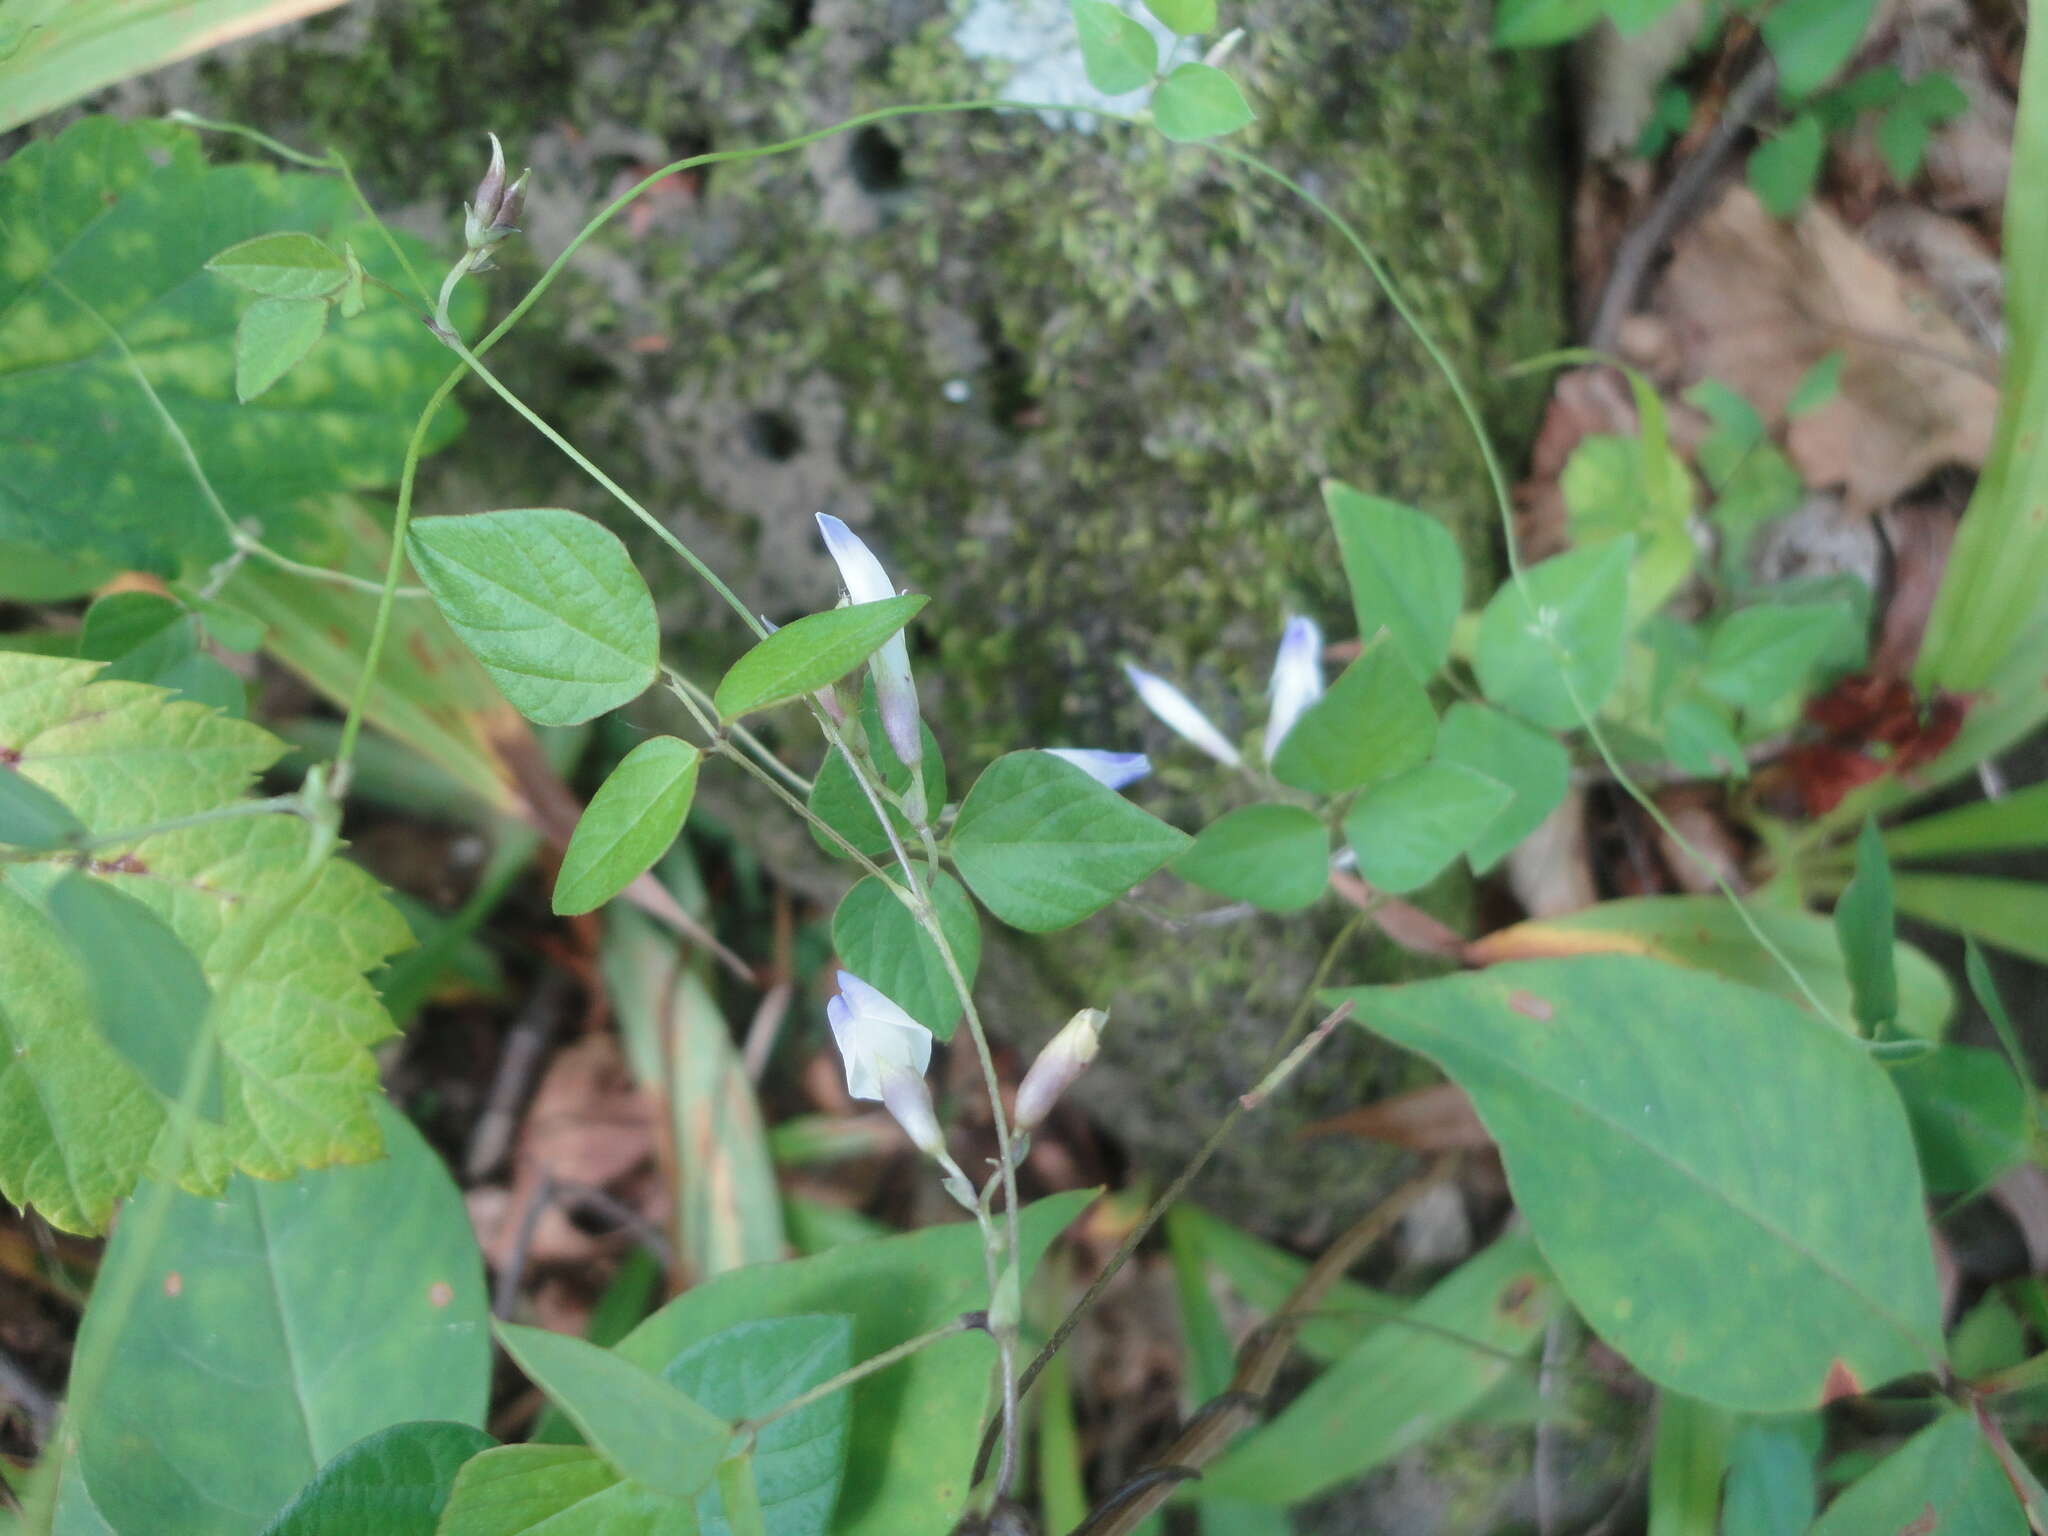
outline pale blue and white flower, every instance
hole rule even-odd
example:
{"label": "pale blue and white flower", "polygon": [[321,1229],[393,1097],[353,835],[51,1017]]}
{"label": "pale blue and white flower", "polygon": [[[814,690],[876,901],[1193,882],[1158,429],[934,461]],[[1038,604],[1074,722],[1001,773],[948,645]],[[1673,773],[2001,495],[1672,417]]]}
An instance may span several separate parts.
{"label": "pale blue and white flower", "polygon": [[884,993],[850,972],[840,970],[836,976],[839,992],[827,1002],[827,1017],[844,1063],[849,1094],[858,1099],[881,1101],[883,1077],[890,1071],[906,1071],[921,1078],[928,1069],[933,1047],[933,1034]]}
{"label": "pale blue and white flower", "polygon": [[1195,747],[1225,766],[1241,767],[1242,760],[1238,750],[1186,695],[1166,680],[1126,662],[1122,668],[1142,701],[1163,723]]}
{"label": "pale blue and white flower", "polygon": [[1298,615],[1290,617],[1283,631],[1270,684],[1270,710],[1263,741],[1265,758],[1270,764],[1284,739],[1308,708],[1322,696],[1325,686],[1321,657],[1324,641],[1319,627],[1308,617]]}
{"label": "pale blue and white flower", "polygon": [[[869,659],[869,671],[875,685],[877,704],[885,734],[901,763],[914,770],[921,761],[923,751],[917,699],[904,634],[898,631]],[[899,594],[879,561],[858,536],[839,518],[822,512],[815,516],[826,547],[838,568],[845,599],[855,604],[885,600]]]}
{"label": "pale blue and white flower", "polygon": [[1148,756],[1142,753],[1124,753],[1095,749],[1051,748],[1047,753],[1070,763],[1111,789],[1119,790],[1147,776],[1152,769]]}
{"label": "pale blue and white flower", "polygon": [[[1287,735],[1325,690],[1321,659],[1323,636],[1313,620],[1296,614],[1287,621],[1276,656],[1270,687],[1270,709],[1263,739],[1264,756],[1269,764]],[[1223,734],[1176,686],[1127,662],[1123,669],[1143,702],[1164,724],[1209,756],[1228,767],[1242,767],[1241,753]]]}

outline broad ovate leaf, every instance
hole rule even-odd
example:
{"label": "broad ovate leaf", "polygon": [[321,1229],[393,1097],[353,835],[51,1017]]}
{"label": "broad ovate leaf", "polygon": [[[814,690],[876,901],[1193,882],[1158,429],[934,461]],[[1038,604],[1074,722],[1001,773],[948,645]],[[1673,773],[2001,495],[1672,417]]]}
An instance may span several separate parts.
{"label": "broad ovate leaf", "polygon": [[1352,1000],[1365,1027],[1432,1060],[1463,1088],[1500,1148],[1517,1202],[1565,1292],[1595,1331],[1656,1383],[1710,1403],[1751,1412],[1790,1412],[1940,1364],[1941,1310],[1910,1128],[1882,1067],[1846,1032],[1774,996],[1699,972],[1624,955],[1509,964],[1444,980],[1331,994],[1328,1001]]}
{"label": "broad ovate leaf", "polygon": [[1070,0],[1070,11],[1077,34],[1087,80],[1098,91],[1111,96],[1129,93],[1150,82],[1158,65],[1158,47],[1151,32],[1108,0]]}
{"label": "broad ovate leaf", "polygon": [[1503,584],[1482,613],[1474,668],[1487,699],[1550,729],[1574,729],[1598,711],[1621,677],[1628,616],[1629,571],[1634,552],[1634,538],[1625,535],[1553,557],[1529,568],[1521,580]]}
{"label": "broad ovate leaf", "polygon": [[756,643],[721,679],[713,700],[722,720],[732,720],[749,713],[787,703],[833,684],[864,662],[913,618],[929,599],[917,594],[848,606],[802,617]]}
{"label": "broad ovate leaf", "polygon": [[1917,1526],[1928,1536],[2025,1536],[2031,1526],[1998,1458],[1970,1411],[1945,1413],[1841,1493],[1811,1528],[1810,1536],[1873,1536],[1876,1532],[1908,1534]]}
{"label": "broad ovate leaf", "polygon": [[366,1436],[411,1420],[480,1424],[490,1389],[488,1314],[481,1257],[460,1197],[440,1160],[404,1117],[382,1105],[378,1117],[389,1156],[364,1166],[326,1170],[282,1183],[237,1176],[219,1200],[174,1194],[161,1235],[145,1249],[146,1225],[125,1220],[110,1243],[99,1281],[140,1280],[125,1319],[87,1308],[80,1350],[108,1345],[102,1331],[119,1327],[107,1373],[86,1407],[79,1435],[86,1488],[115,1530],[163,1536],[255,1536],[323,1467]]}
{"label": "broad ovate leaf", "polygon": [[364,1536],[367,1521],[375,1521],[376,1536],[432,1536],[462,1465],[499,1443],[480,1428],[454,1421],[414,1421],[394,1425],[364,1437],[332,1458],[264,1530],[261,1536]]}
{"label": "broad ovate leaf", "polygon": [[1319,899],[1328,883],[1329,833],[1318,818],[1301,807],[1269,804],[1243,807],[1225,814],[1202,830],[1190,848],[1173,862],[1174,872],[1194,885],[1269,911],[1288,912],[1304,909]]}
{"label": "broad ovate leaf", "polygon": [[[194,132],[165,123],[86,117],[56,136],[27,144],[0,168],[0,421],[0,542],[105,567],[140,567],[166,575],[229,555],[229,531],[135,372],[139,369],[182,434],[232,521],[253,523],[270,546],[320,561],[337,552],[315,498],[395,482],[417,414],[448,368],[444,349],[419,322],[416,307],[382,295],[252,404],[237,405],[235,332],[243,310],[267,302],[204,269],[222,251],[258,236],[297,231],[356,246],[374,276],[400,286],[406,281],[384,242],[366,226],[340,178],[247,164],[209,168]],[[443,411],[428,446],[438,446],[459,427],[460,416]],[[480,301],[458,294],[460,324]],[[418,262],[425,248],[400,234]]]}
{"label": "broad ovate leaf", "polygon": [[676,1498],[693,1497],[709,1483],[732,1438],[732,1427],[677,1389],[610,1351],[572,1336],[529,1327],[499,1323],[499,1341],[526,1375],[560,1406],[588,1441],[623,1475],[655,1491]]}
{"label": "broad ovate leaf", "polygon": [[452,627],[510,702],[536,724],[575,725],[633,700],[653,682],[659,665],[659,632],[652,597],[622,543],[601,524],[567,509],[530,507],[415,522],[408,537],[408,553],[426,586]]}
{"label": "broad ovate leaf", "polygon": [[[941,951],[897,895],[882,880],[870,875],[856,884],[841,901],[832,921],[833,942],[844,966],[894,1001],[941,1040],[951,1039],[963,1011]],[[979,923],[971,900],[953,876],[942,872],[928,878],[927,888],[956,963],[970,987],[977,974],[981,951]]]}
{"label": "broad ovate leaf", "polygon": [[208,270],[243,289],[263,297],[282,299],[321,299],[337,293],[349,279],[349,268],[345,259],[320,240],[304,232],[286,231],[255,237],[220,252],[205,263]]}
{"label": "broad ovate leaf", "polygon": [[329,305],[319,299],[265,298],[252,303],[242,316],[235,335],[236,397],[244,405],[266,392],[306,357],[325,331]]}
{"label": "broad ovate leaf", "polygon": [[1351,591],[1360,636],[1371,636],[1383,628],[1420,679],[1432,678],[1448,656],[1454,624],[1463,605],[1463,563],[1454,537],[1442,523],[1411,507],[1365,494],[1335,480],[1325,480],[1322,491]]}
{"label": "broad ovate leaf", "polygon": [[1189,837],[1140,809],[1074,765],[1043,752],[1010,752],[992,763],[970,789],[956,819],[950,847],[965,884],[999,920],[1025,931],[1045,932],[1073,925],[1127,892],[1189,846]]}
{"label": "broad ovate leaf", "polygon": [[1254,115],[1237,83],[1220,69],[1194,61],[1178,66],[1160,83],[1151,100],[1154,123],[1163,136],[1176,142],[1197,142],[1230,133],[1253,122]]}
{"label": "broad ovate leaf", "polygon": [[1275,778],[1292,787],[1320,796],[1343,794],[1410,769],[1429,756],[1438,723],[1423,684],[1388,634],[1374,636],[1334,684],[1303,713],[1279,744],[1270,765]]}
{"label": "broad ovate leaf", "polygon": [[1402,895],[1426,885],[1472,845],[1513,801],[1515,791],[1482,773],[1457,763],[1431,760],[1368,789],[1353,804],[1344,821],[1345,837],[1357,857],[1359,873],[1382,891]]}
{"label": "broad ovate leaf", "polygon": [[597,909],[657,861],[677,838],[692,801],[701,759],[700,750],[672,736],[655,736],[639,744],[621,760],[590,801],[573,832],[556,879],[552,901],[556,914],[576,915]]}
{"label": "broad ovate leaf", "polygon": [[[192,1190],[218,1192],[236,1167],[272,1180],[333,1163],[371,1160],[383,1147],[373,1115],[377,1070],[368,1048],[393,1028],[364,974],[410,940],[405,924],[361,868],[337,859],[304,871],[311,828],[291,815],[243,815],[99,845],[81,874],[144,906],[197,957],[214,999],[222,1121],[194,1127],[180,1176]],[[55,870],[35,863],[0,866],[0,1192],[68,1230],[96,1231],[137,1180],[170,1108],[146,1075],[97,1030],[79,1027],[96,1014],[91,979],[38,898]],[[285,746],[266,732],[143,684],[96,680],[94,663],[0,654],[0,759],[71,807],[94,839],[235,806]]]}

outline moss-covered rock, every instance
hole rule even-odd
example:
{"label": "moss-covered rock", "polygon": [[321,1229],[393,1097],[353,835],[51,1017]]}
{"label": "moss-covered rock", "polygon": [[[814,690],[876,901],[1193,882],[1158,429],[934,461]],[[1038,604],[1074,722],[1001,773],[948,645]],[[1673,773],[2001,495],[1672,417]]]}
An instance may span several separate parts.
{"label": "moss-covered rock", "polygon": [[[1346,634],[1344,587],[1316,488],[1326,474],[1423,505],[1457,529],[1477,571],[1490,568],[1494,505],[1449,393],[1345,242],[1298,198],[1227,159],[1118,124],[1052,125],[1032,113],[902,116],[771,160],[711,167],[601,233],[500,356],[508,378],[774,618],[819,607],[832,589],[810,514],[829,509],[867,533],[903,580],[935,595],[919,631],[921,680],[958,786],[990,756],[1019,745],[1151,746],[1163,768],[1146,801],[1188,823],[1242,795],[1143,720],[1113,666],[1121,653],[1182,679],[1220,721],[1250,730],[1283,614],[1305,610]],[[669,155],[766,143],[877,106],[980,97],[1002,87],[963,51],[939,0],[777,0],[359,4],[209,67],[210,108],[355,154],[380,201],[443,213],[476,176],[486,126],[536,166],[527,255],[508,257],[503,296],[563,247],[584,213]],[[1268,0],[1229,8],[1248,36],[1230,63],[1260,116],[1239,139],[1356,223],[1482,397],[1512,454],[1535,403],[1485,385],[1495,367],[1561,339],[1560,232],[1540,78],[1505,67],[1486,47],[1483,0],[1308,6]],[[1117,1010],[1088,1098],[1141,1158],[1163,1174],[1179,1165],[1244,1087],[1295,1004],[1336,919],[1173,928],[1121,914],[989,966],[988,1008],[997,1027],[1028,1044],[1084,1000]],[[1349,1036],[1328,1049],[1280,1104],[1251,1118],[1221,1159],[1210,1199],[1269,1228],[1338,1219],[1386,1187],[1388,1156],[1344,1143],[1294,1143],[1301,1117],[1349,1105],[1406,1071]],[[429,506],[602,502],[480,390],[474,427],[427,483]],[[714,665],[737,647],[710,598],[649,541],[649,566],[679,644]]]}

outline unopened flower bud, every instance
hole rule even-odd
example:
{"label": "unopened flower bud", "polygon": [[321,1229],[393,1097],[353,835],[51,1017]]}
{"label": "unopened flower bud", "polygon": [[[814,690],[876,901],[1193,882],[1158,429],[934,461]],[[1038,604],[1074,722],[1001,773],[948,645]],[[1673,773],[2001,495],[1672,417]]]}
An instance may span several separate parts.
{"label": "unopened flower bud", "polygon": [[1079,1011],[1052,1039],[1029,1068],[1016,1094],[1014,1125],[1019,1132],[1028,1132],[1042,1123],[1056,1103],[1095,1059],[1099,1049],[1100,1031],[1109,1019],[1106,1011],[1092,1008]]}
{"label": "unopened flower bud", "polygon": [[880,1085],[882,1103],[912,1143],[926,1156],[937,1158],[944,1154],[945,1145],[925,1077],[900,1066],[883,1069]]}
{"label": "unopened flower bud", "polygon": [[497,216],[504,194],[506,166],[501,143],[494,133],[490,133],[492,149],[489,167],[477,186],[470,207],[474,218],[481,227],[486,228],[497,222]]}
{"label": "unopened flower bud", "polygon": [[523,171],[507,192],[492,222],[492,229],[501,238],[517,231],[519,219],[523,211],[526,186],[531,173],[530,168]]}

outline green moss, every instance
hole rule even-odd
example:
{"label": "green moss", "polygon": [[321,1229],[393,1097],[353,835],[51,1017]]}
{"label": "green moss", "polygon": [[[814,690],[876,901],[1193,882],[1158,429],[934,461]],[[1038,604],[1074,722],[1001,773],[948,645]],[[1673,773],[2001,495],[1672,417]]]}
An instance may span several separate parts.
{"label": "green moss", "polygon": [[[1477,578],[1490,574],[1497,512],[1447,389],[1342,240],[1297,201],[1211,154],[1113,124],[1089,133],[1049,127],[1033,113],[910,117],[770,161],[720,166],[644,224],[610,226],[498,357],[511,381],[775,618],[818,607],[833,586],[809,517],[827,508],[867,532],[902,580],[932,593],[919,670],[958,785],[995,753],[1022,745],[1150,746],[1162,765],[1147,802],[1191,824],[1236,793],[1143,718],[1113,665],[1125,653],[1178,678],[1231,730],[1252,730],[1284,614],[1305,610],[1343,638],[1349,609],[1316,486],[1326,474],[1424,506],[1457,530]],[[530,251],[493,282],[499,304],[648,151],[756,145],[892,102],[981,97],[990,85],[952,43],[942,6],[673,5],[425,2],[373,10],[364,47],[333,51],[339,31],[248,51],[217,73],[218,110],[350,149],[392,200],[465,195],[486,126],[537,167]],[[1315,189],[1361,230],[1476,389],[1511,458],[1532,423],[1536,397],[1486,385],[1498,366],[1563,339],[1559,218],[1539,76],[1506,73],[1487,48],[1482,0],[1311,7],[1268,1],[1239,8],[1249,38],[1233,62],[1260,117],[1241,142]],[[1117,1008],[1105,1062],[1088,1091],[1142,1158],[1172,1168],[1249,1082],[1321,951],[1314,921],[1165,932],[1115,915],[1037,951],[987,992],[998,1026],[1028,1042],[1083,1000]],[[1385,1188],[1392,1159],[1370,1148],[1289,1141],[1303,1114],[1345,1107],[1408,1076],[1353,1035],[1235,1140],[1218,1179],[1268,1225],[1336,1216]],[[597,511],[602,501],[517,423],[489,403],[425,485],[429,508],[557,501]],[[647,566],[682,651],[721,664],[737,647],[710,600],[649,540]]]}

